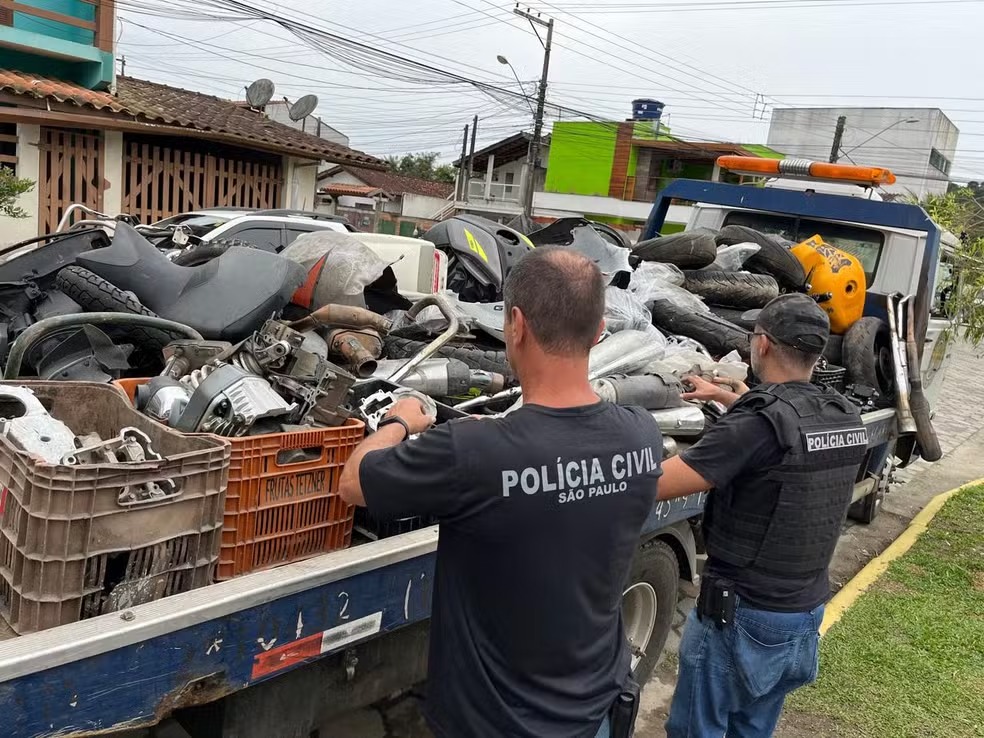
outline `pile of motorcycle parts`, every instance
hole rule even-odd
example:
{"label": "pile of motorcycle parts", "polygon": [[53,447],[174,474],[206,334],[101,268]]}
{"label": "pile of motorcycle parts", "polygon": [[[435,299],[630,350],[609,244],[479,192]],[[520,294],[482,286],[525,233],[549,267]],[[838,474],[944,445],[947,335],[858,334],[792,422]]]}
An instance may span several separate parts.
{"label": "pile of motorcycle parts", "polygon": [[350,415],[346,408],[349,390],[356,380],[354,375],[328,360],[329,344],[314,327],[302,332],[281,321],[269,320],[259,330],[235,345],[217,341],[180,341],[165,347],[165,373],[138,388],[135,399],[137,408],[156,419],[184,432],[203,432],[232,437],[284,431],[285,426],[338,426]]}

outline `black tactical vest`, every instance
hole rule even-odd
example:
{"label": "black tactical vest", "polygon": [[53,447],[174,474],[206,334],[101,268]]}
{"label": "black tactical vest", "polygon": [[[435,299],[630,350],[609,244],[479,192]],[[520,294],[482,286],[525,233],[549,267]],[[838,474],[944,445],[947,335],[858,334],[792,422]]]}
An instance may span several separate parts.
{"label": "black tactical vest", "polygon": [[741,397],[734,406],[748,404],[772,423],[779,443],[786,452],[781,464],[761,477],[750,476],[750,486],[766,479],[779,486],[773,505],[752,511],[733,505],[745,491],[735,486],[714,492],[713,514],[705,518],[708,552],[711,557],[739,567],[750,567],[781,575],[795,576],[820,571],[829,565],[852,495],[856,477],[867,448],[867,433],[861,422],[858,410],[840,394],[827,390],[818,393],[794,384],[774,384],[757,387]]}

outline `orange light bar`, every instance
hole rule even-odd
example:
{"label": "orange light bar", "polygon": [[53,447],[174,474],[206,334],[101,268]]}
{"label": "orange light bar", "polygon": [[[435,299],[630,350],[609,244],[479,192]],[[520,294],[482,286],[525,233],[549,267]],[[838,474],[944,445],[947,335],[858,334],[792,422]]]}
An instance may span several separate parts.
{"label": "orange light bar", "polygon": [[720,156],[717,161],[718,166],[734,173],[772,177],[782,177],[808,179],[840,183],[848,182],[871,187],[896,183],[896,176],[886,168],[834,164],[798,159],[786,159],[782,160],[754,157],[732,156]]}

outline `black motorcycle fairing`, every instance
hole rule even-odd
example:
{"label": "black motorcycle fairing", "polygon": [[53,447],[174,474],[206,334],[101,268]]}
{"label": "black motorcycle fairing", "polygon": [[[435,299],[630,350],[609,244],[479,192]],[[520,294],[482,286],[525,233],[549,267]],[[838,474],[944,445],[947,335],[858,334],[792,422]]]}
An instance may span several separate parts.
{"label": "black motorcycle fairing", "polygon": [[459,215],[435,225],[424,234],[423,238],[433,243],[452,257],[449,261],[449,288],[458,290],[461,295],[472,294],[471,300],[500,300],[503,283],[516,262],[533,248],[528,238],[518,231],[485,218],[471,215]]}
{"label": "black motorcycle fairing", "polygon": [[588,220],[578,217],[568,217],[559,219],[553,223],[531,234],[529,238],[537,246],[561,246],[575,249],[594,262],[608,279],[608,283],[622,288],[627,287],[632,270],[629,261],[629,251],[613,243],[607,238]]}
{"label": "black motorcycle fairing", "polygon": [[[109,238],[102,229],[91,229],[83,231],[53,234],[45,239],[31,239],[3,250],[5,255],[0,255],[0,283],[12,282],[27,279],[43,285],[48,278],[52,278],[64,267],[73,264],[79,254],[110,245]],[[6,254],[15,254],[20,247],[47,240],[47,243],[38,246],[30,252],[8,258]]]}
{"label": "black motorcycle fairing", "polygon": [[78,255],[76,262],[121,289],[134,293],[141,303],[160,316],[192,327],[209,340],[239,341],[250,335],[267,319],[282,310],[307,276],[302,267],[280,256],[257,249],[233,247],[215,259],[197,267],[183,267],[175,264],[128,224],[118,223],[111,246]]}

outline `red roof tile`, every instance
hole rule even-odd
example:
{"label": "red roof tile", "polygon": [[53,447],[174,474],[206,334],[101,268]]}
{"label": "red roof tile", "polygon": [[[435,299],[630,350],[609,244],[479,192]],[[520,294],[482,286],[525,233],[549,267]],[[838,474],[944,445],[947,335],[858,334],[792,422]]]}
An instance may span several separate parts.
{"label": "red roof tile", "polygon": [[337,182],[329,182],[319,190],[324,193],[337,196],[352,196],[371,197],[379,193],[383,192],[380,188],[369,185],[360,185]]}
{"label": "red roof tile", "polygon": [[117,94],[90,90],[70,83],[12,70],[0,70],[0,90],[41,99],[49,99],[118,115],[125,115],[139,120],[189,128],[235,138],[245,145],[250,143],[301,157],[322,159],[331,162],[382,167],[382,162],[375,157],[294,129],[268,119],[259,113],[218,97],[129,77],[117,77]]}
{"label": "red roof tile", "polygon": [[452,183],[439,182],[398,174],[388,171],[381,171],[352,166],[344,166],[345,171],[354,176],[364,183],[386,191],[392,194],[414,194],[446,199],[451,195],[454,187]]}

